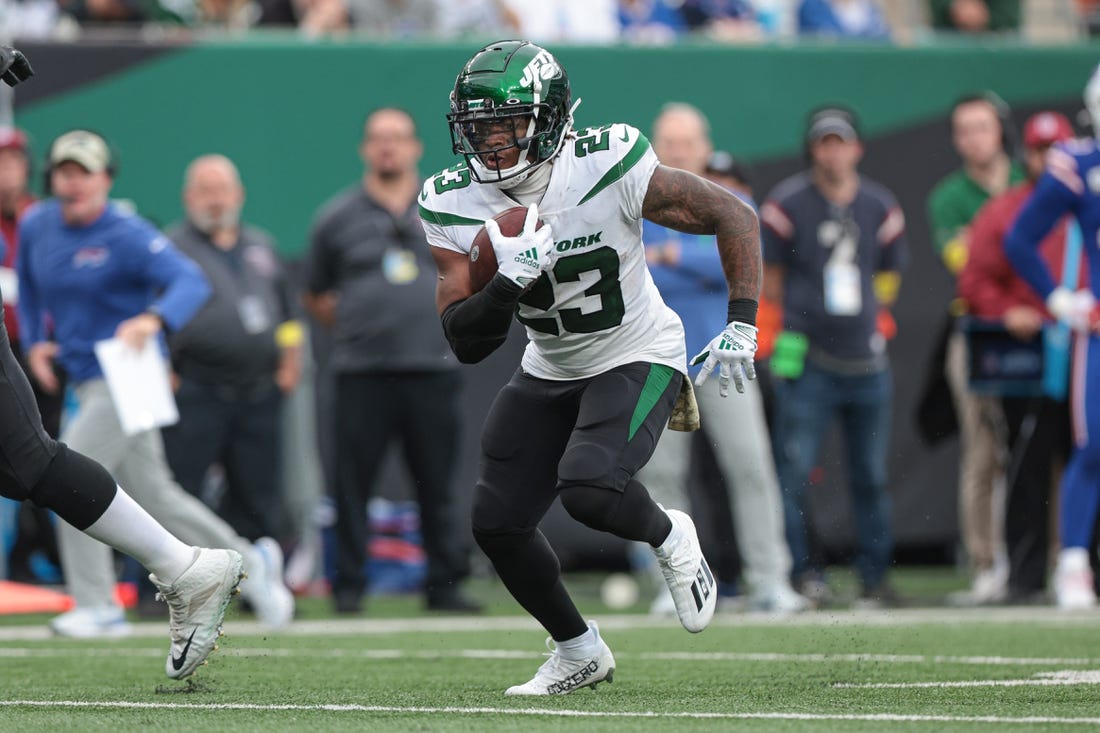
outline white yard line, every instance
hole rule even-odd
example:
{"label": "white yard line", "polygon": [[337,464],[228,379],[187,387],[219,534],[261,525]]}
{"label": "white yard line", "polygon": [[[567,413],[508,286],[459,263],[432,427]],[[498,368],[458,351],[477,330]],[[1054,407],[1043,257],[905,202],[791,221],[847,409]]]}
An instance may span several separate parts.
{"label": "white yard line", "polygon": [[[811,653],[727,652],[631,652],[616,650],[616,657],[668,661],[704,662],[863,663],[980,665],[985,666],[1100,666],[1100,658],[1012,657],[959,656],[939,655],[856,653],[833,654]],[[448,658],[483,659],[541,659],[546,654],[529,651],[498,649],[415,650],[393,649],[322,649],[265,647],[247,648],[222,647],[217,654],[238,657],[321,658],[342,659],[443,659]],[[149,657],[163,656],[163,649],[119,648],[110,641],[106,646],[91,648],[0,647],[0,658],[116,657],[120,656]]]}
{"label": "white yard line", "polygon": [[832,687],[842,689],[897,689],[920,688],[962,688],[995,687],[1054,686],[1085,685],[1100,685],[1100,671],[1092,670],[1064,670],[1060,671],[1037,673],[1034,678],[1003,680],[969,680],[892,683],[834,683]]}
{"label": "white yard line", "polygon": [[1020,717],[876,714],[826,714],[763,712],[756,713],[628,712],[524,708],[387,706],[338,704],[312,705],[280,704],[197,704],[117,701],[71,701],[0,700],[0,707],[83,708],[152,710],[267,711],[376,713],[497,715],[515,715],[588,718],[622,718],[767,720],[900,722],[905,723],[986,723],[996,725],[1025,725],[1050,724],[1100,726],[1100,717],[1059,717],[1037,716]]}
{"label": "white yard line", "polygon": [[[1068,612],[1046,607],[1005,607],[1001,608],[932,608],[867,611],[833,611],[786,615],[758,613],[722,614],[715,617],[712,627],[756,627],[761,626],[812,627],[862,626],[887,627],[913,626],[925,624],[1009,624],[1024,623],[1034,626],[1095,626],[1100,619],[1100,613],[1093,611]],[[238,636],[375,635],[396,633],[470,631],[515,631],[538,630],[538,624],[527,616],[438,616],[409,619],[356,619],[298,620],[275,633],[253,621],[237,620],[231,613],[226,622],[226,633]],[[635,614],[598,616],[601,629],[622,630],[653,628],[679,628],[678,622],[674,619]],[[22,641],[54,638],[44,623],[31,626],[0,626],[0,641]],[[168,623],[162,622],[133,623],[135,637],[156,638],[165,636]]]}

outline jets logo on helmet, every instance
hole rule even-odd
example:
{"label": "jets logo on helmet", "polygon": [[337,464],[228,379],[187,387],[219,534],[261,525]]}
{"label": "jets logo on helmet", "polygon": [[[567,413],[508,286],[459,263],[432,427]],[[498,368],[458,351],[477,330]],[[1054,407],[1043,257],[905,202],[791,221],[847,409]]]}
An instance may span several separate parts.
{"label": "jets logo on helmet", "polygon": [[[548,50],[526,41],[500,41],[484,47],[468,61],[457,78],[450,99],[451,112],[448,116],[454,152],[465,157],[472,178],[478,182],[519,184],[536,168],[558,154],[571,128],[573,107],[569,82],[564,69]],[[501,160],[513,158],[517,149],[520,155],[514,164],[503,164]]]}
{"label": "jets logo on helmet", "polygon": [[538,80],[551,80],[561,73],[561,68],[551,54],[547,51],[543,50],[524,67],[523,75],[520,81],[521,86],[530,87]]}

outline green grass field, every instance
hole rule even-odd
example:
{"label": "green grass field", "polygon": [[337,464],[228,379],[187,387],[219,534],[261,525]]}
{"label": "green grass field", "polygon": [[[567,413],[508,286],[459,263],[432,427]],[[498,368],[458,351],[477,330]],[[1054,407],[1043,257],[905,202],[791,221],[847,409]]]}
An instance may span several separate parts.
{"label": "green grass field", "polygon": [[597,620],[617,659],[615,682],[556,698],[505,698],[503,689],[529,678],[543,659],[545,634],[513,605],[498,584],[483,580],[473,589],[490,603],[482,618],[422,613],[416,598],[373,598],[363,619],[332,618],[323,599],[303,599],[298,620],[287,632],[264,632],[243,612],[231,610],[222,647],[189,683],[174,683],[163,675],[167,623],[141,622],[133,638],[107,642],[77,642],[50,638],[43,616],[8,617],[0,622],[0,731],[518,731],[582,730],[587,731],[1079,731],[1100,729],[1100,613],[1067,614],[1045,607],[954,609],[930,605],[959,581],[949,572],[916,570],[899,575],[899,586],[914,600],[912,607],[888,611],[830,610],[781,619],[757,614],[721,614],[702,635],[687,634],[673,621],[644,615],[644,604],[613,613],[599,602],[597,577],[569,577],[582,612]]}

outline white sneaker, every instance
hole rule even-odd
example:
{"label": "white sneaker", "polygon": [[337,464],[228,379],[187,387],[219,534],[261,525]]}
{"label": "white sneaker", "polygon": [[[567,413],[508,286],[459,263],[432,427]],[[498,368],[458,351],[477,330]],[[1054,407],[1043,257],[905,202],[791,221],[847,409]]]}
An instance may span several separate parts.
{"label": "white sneaker", "polygon": [[663,510],[672,522],[672,530],[662,545],[653,549],[659,566],[674,600],[677,613],[684,628],[693,633],[698,633],[705,629],[713,617],[717,599],[716,582],[702,553],[693,521],[686,513],[678,510]]}
{"label": "white sneaker", "polygon": [[506,695],[526,696],[543,695],[563,695],[584,687],[595,687],[601,681],[612,682],[615,665],[615,661],[609,648],[600,636],[595,622],[589,620],[588,625],[597,638],[597,650],[593,656],[579,660],[566,659],[561,656],[560,651],[551,638],[547,638],[546,643],[551,652],[549,659],[540,666],[534,678],[524,684],[510,687],[505,691]]}
{"label": "white sneaker", "polygon": [[169,678],[182,679],[191,675],[217,647],[216,642],[222,634],[222,622],[227,608],[243,576],[242,559],[239,553],[231,550],[201,548],[193,563],[171,584],[162,581],[153,574],[148,577],[158,589],[157,599],[168,603],[170,618],[170,651],[166,663],[166,672]]}
{"label": "white sneaker", "polygon": [[241,585],[241,594],[253,609],[259,622],[271,629],[283,628],[293,619],[295,604],[294,597],[283,581],[283,555],[280,547],[274,539],[266,537],[257,540],[254,544],[246,565],[246,579]]}
{"label": "white sneaker", "polygon": [[810,609],[812,604],[809,599],[795,591],[785,580],[764,589],[760,592],[753,592],[749,602],[749,609],[752,611],[783,614],[804,612]]}
{"label": "white sneaker", "polygon": [[1087,550],[1080,548],[1066,548],[1060,554],[1055,575],[1055,593],[1058,607],[1070,610],[1089,609],[1095,607],[1097,600]]}
{"label": "white sneaker", "polygon": [[79,607],[51,619],[49,625],[52,631],[60,636],[83,639],[95,639],[118,638],[129,636],[133,633],[133,628],[126,619],[122,608],[114,605],[102,606]]}

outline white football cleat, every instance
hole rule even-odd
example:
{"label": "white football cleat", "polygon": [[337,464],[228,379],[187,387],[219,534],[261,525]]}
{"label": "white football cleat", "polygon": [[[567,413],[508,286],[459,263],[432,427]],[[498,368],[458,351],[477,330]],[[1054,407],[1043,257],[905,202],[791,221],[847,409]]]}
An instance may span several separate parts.
{"label": "white football cleat", "polygon": [[672,522],[672,530],[661,546],[653,549],[657,562],[670,590],[681,623],[689,632],[698,633],[705,629],[713,617],[717,600],[716,581],[702,553],[693,521],[686,513],[678,510],[665,510],[661,507]]}
{"label": "white football cleat", "polygon": [[289,624],[294,615],[295,603],[293,595],[283,581],[283,553],[278,543],[273,538],[265,537],[256,541],[246,564],[246,579],[241,586],[242,596],[250,605],[260,623],[271,629],[281,628]]}
{"label": "white football cleat", "polygon": [[227,608],[243,576],[242,559],[239,553],[231,550],[202,548],[193,562],[174,583],[165,583],[150,573],[149,578],[158,589],[157,599],[167,601],[170,617],[170,652],[166,662],[166,674],[173,679],[182,679],[191,675],[206,659],[216,647],[216,643],[222,632],[222,622]]}
{"label": "white football cleat", "polygon": [[167,583],[151,573],[149,577],[158,591],[156,599],[168,603],[168,629],[172,639],[164,669],[167,675],[173,679],[183,679],[191,675],[217,647],[222,621],[244,573],[240,554],[232,550],[200,548],[198,556],[174,583]]}
{"label": "white football cleat", "polygon": [[1054,580],[1056,601],[1059,608],[1070,610],[1090,609],[1096,606],[1097,599],[1093,583],[1093,576],[1089,563],[1088,551],[1082,548],[1068,548],[1062,550],[1059,556]]}
{"label": "white football cleat", "polygon": [[79,607],[51,619],[49,623],[50,629],[59,636],[82,639],[101,639],[126,637],[133,633],[133,628],[126,619],[122,608],[113,605],[100,606]]}
{"label": "white football cleat", "polygon": [[597,683],[604,681],[612,683],[615,666],[615,661],[609,648],[600,636],[595,622],[589,620],[588,625],[597,638],[597,650],[593,656],[578,660],[565,659],[560,655],[560,650],[548,636],[546,643],[551,652],[549,659],[541,665],[534,677],[526,683],[508,688],[504,694],[512,696],[564,695],[584,687],[596,687]]}

